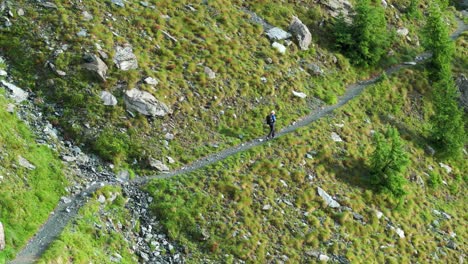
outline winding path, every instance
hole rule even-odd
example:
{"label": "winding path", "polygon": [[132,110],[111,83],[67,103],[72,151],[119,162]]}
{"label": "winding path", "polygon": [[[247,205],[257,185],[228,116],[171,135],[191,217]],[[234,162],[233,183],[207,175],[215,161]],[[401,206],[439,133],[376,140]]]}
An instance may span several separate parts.
{"label": "winding path", "polygon": [[[242,152],[265,143],[263,139],[255,139],[237,146],[232,147],[200,159],[191,164],[168,173],[142,177],[127,181],[120,182],[116,181],[111,182],[107,181],[99,182],[93,184],[77,195],[70,197],[71,201],[69,204],[60,203],[44,224],[36,234],[22,250],[17,254],[16,258],[9,263],[13,264],[26,263],[33,263],[38,260],[48,247],[61,233],[69,221],[71,221],[77,214],[80,208],[85,205],[90,196],[97,190],[105,186],[130,184],[131,185],[141,185],[147,183],[153,179],[160,179],[169,178],[194,171],[224,159],[237,153]],[[348,86],[345,94],[341,96],[336,104],[324,107],[313,112],[277,133],[278,137],[291,133],[300,128],[304,127],[339,108],[344,105],[357,96],[368,86],[376,82],[384,73],[365,81],[354,84]],[[467,25],[461,20],[457,18],[458,28],[451,36],[452,39],[456,39],[464,32],[468,30]],[[389,75],[405,67],[411,67],[403,63],[389,68],[384,71],[385,74]],[[428,53],[424,53],[416,57],[416,62],[420,63],[432,56]],[[468,14],[464,13],[465,17]]]}

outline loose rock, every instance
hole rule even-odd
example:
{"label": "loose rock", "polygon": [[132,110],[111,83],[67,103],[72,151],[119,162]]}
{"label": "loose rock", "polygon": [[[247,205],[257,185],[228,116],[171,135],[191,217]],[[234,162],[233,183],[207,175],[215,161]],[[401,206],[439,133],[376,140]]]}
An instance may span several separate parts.
{"label": "loose rock", "polygon": [[308,96],[304,93],[302,92],[297,92],[293,90],[292,92],[295,97],[303,98],[303,99],[307,97]]}
{"label": "loose rock", "polygon": [[275,42],[272,45],[272,47],[276,49],[279,53],[284,54],[286,51],[286,47],[283,45],[279,43]]}
{"label": "loose rock", "polygon": [[208,67],[205,67],[204,70],[205,74],[207,75],[209,79],[215,79],[216,77],[216,73]]}
{"label": "loose rock", "polygon": [[322,197],[326,203],[329,207],[336,208],[340,207],[340,204],[336,201],[327,193],[322,189],[319,187],[317,187],[317,191],[320,197]]}
{"label": "loose rock", "polygon": [[310,43],[311,45],[312,38],[311,34],[309,30],[306,25],[303,24],[298,18],[294,16],[291,23],[289,27],[289,29],[295,37],[298,42],[299,47],[303,50],[308,50]]}
{"label": "loose rock", "polygon": [[4,80],[1,80],[2,85],[8,89],[10,91],[11,95],[10,97],[17,103],[20,103],[24,101],[28,98],[29,95],[28,92],[27,92],[20,88]]}
{"label": "loose rock", "polygon": [[96,75],[101,81],[105,82],[106,80],[106,76],[108,68],[107,66],[98,56],[94,55],[86,55],[84,60],[88,63],[82,65],[83,68],[96,74]]}
{"label": "loose rock", "polygon": [[100,95],[100,97],[104,105],[109,106],[115,106],[117,104],[117,100],[116,97],[109,92],[107,91],[102,91]]}
{"label": "loose rock", "polygon": [[138,64],[136,56],[133,53],[132,46],[129,44],[127,44],[122,47],[123,46],[116,46],[115,51],[116,49],[115,55],[113,60],[117,67],[121,70],[125,71],[138,68]]}
{"label": "loose rock", "polygon": [[339,135],[337,133],[333,132],[332,131],[331,136],[332,140],[335,142],[343,142],[343,141]]}
{"label": "loose rock", "polygon": [[155,86],[158,85],[159,82],[157,82],[159,81],[151,77],[148,77],[144,79],[145,83],[147,83],[147,84]]}
{"label": "loose rock", "polygon": [[163,163],[162,161],[151,158],[150,161],[150,166],[155,169],[162,172],[168,171],[170,170],[169,167],[164,164]]}
{"label": "loose rock", "polygon": [[280,28],[276,27],[275,27],[266,31],[266,34],[269,39],[273,41],[277,41],[287,39],[291,37],[292,35],[289,33]]}
{"label": "loose rock", "polygon": [[34,170],[36,167],[27,160],[21,156],[18,156],[18,161],[19,165],[29,170]]}
{"label": "loose rock", "polygon": [[124,96],[124,100],[128,110],[133,110],[138,112],[144,115],[151,116],[159,116],[161,117],[166,115],[172,113],[172,111],[168,106],[161,102],[157,100],[154,96],[147,92],[136,89],[132,89],[125,92]]}

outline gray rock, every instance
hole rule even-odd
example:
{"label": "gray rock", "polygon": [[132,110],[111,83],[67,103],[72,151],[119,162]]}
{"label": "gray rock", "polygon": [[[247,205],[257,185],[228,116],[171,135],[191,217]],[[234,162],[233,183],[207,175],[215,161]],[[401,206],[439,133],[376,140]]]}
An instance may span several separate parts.
{"label": "gray rock", "polygon": [[164,116],[168,114],[172,113],[172,110],[165,104],[157,100],[154,96],[147,92],[136,89],[132,89],[125,92],[124,96],[124,100],[128,110],[132,111],[136,111],[144,115],[151,116]]}
{"label": "gray rock", "polygon": [[20,103],[27,99],[29,95],[28,92],[27,92],[16,86],[4,80],[1,80],[2,85],[10,91],[11,95],[10,97],[17,103]]}
{"label": "gray rock", "polygon": [[151,167],[158,170],[158,171],[165,172],[170,170],[168,166],[165,165],[162,161],[151,158],[149,162]]}
{"label": "gray rock", "polygon": [[78,33],[77,31],[77,36],[80,37],[87,37],[88,35],[87,30],[85,29],[81,29]]}
{"label": "gray rock", "polygon": [[343,141],[339,135],[337,133],[333,132],[332,131],[331,136],[332,140],[335,142],[341,142]]}
{"label": "gray rock", "polygon": [[130,174],[127,170],[123,170],[121,171],[117,174],[117,178],[120,179],[118,180],[124,182],[129,180],[130,176]]}
{"label": "gray rock", "polygon": [[323,75],[324,72],[323,71],[317,64],[311,63],[309,64],[307,64],[306,67],[307,69],[311,74],[319,76],[319,75]]}
{"label": "gray rock", "polygon": [[63,197],[62,196],[60,200],[65,204],[68,204],[72,202],[73,201],[69,198],[64,196]]}
{"label": "gray rock", "polygon": [[293,90],[292,92],[295,97],[298,97],[303,99],[307,97],[307,95],[305,93],[301,92],[297,92]]}
{"label": "gray rock", "polygon": [[398,35],[404,37],[405,37],[409,34],[409,30],[407,28],[401,27],[402,28],[398,28],[396,32],[397,34]]}
{"label": "gray rock", "polygon": [[158,85],[159,81],[158,83],[158,80],[151,77],[148,77],[144,79],[145,83],[147,83],[147,84],[155,86]]}
{"label": "gray rock", "polygon": [[429,156],[434,156],[436,152],[435,149],[428,145],[425,147],[425,150],[426,154],[431,155]]}
{"label": "gray rock", "polygon": [[89,55],[85,56],[85,61],[89,62],[82,65],[83,68],[96,74],[96,75],[101,81],[105,82],[106,80],[106,76],[108,68],[108,66],[97,56],[93,54],[94,55]]}
{"label": "gray rock", "polygon": [[87,11],[83,11],[82,14],[82,19],[85,21],[89,21],[93,19],[94,18],[92,14]]}
{"label": "gray rock", "polygon": [[280,28],[276,27],[275,27],[266,31],[266,33],[265,33],[269,39],[273,41],[277,41],[287,39],[291,37],[292,35],[289,33]]}
{"label": "gray rock", "polygon": [[104,105],[109,106],[115,106],[117,104],[117,100],[116,97],[109,92],[107,91],[102,91],[100,95],[100,97]]}
{"label": "gray rock", "polygon": [[446,170],[446,171],[449,175],[452,171],[452,168],[449,166],[443,163],[439,163],[440,167]]}
{"label": "gray rock", "polygon": [[321,254],[320,254],[318,258],[319,261],[324,262],[328,262],[329,258],[330,259],[327,255]]}
{"label": "gray rock", "polygon": [[291,23],[289,27],[289,30],[293,35],[296,39],[300,48],[303,50],[308,50],[312,40],[312,37],[310,32],[306,25],[303,24],[298,18],[294,16]]}
{"label": "gray rock", "polygon": [[5,70],[1,69],[0,70],[0,76],[3,77],[7,76],[8,74]]}
{"label": "gray rock", "polygon": [[214,79],[216,78],[216,74],[213,70],[208,67],[205,67],[204,70],[205,74],[207,75],[209,79]]}
{"label": "gray rock", "polygon": [[345,17],[348,17],[351,10],[352,10],[352,6],[350,2],[346,0],[320,0],[320,4],[321,3],[327,7],[331,16],[336,18],[337,17],[342,13]]}
{"label": "gray rock", "polygon": [[117,67],[121,70],[125,71],[138,68],[138,62],[136,57],[133,52],[131,44],[127,44],[122,47],[123,46],[116,46],[115,51],[116,51],[113,60]]}
{"label": "gray rock", "polygon": [[14,113],[15,107],[16,106],[12,104],[8,104],[6,110],[6,111],[10,113]]}
{"label": "gray rock", "polygon": [[458,248],[456,243],[452,240],[449,240],[446,246],[451,249],[456,250],[458,249],[456,248]]}
{"label": "gray rock", "polygon": [[18,162],[20,166],[25,168],[29,170],[34,170],[36,167],[27,160],[21,156],[18,156]]}
{"label": "gray rock", "polygon": [[317,191],[319,196],[324,200],[329,207],[336,208],[340,207],[340,204],[336,201],[327,193],[322,189],[319,187],[317,187]]}
{"label": "gray rock", "polygon": [[18,17],[19,16],[24,16],[25,13],[23,9],[21,8],[17,10]]}
{"label": "gray rock", "polygon": [[468,78],[464,75],[460,75],[456,80],[456,84],[460,93],[460,98],[459,100],[462,107],[464,107],[465,112],[468,112]]}
{"label": "gray rock", "polygon": [[126,6],[124,4],[124,1],[122,0],[112,0],[112,3],[118,6],[122,7]]}
{"label": "gray rock", "polygon": [[377,210],[376,212],[375,212],[378,219],[381,219],[383,217],[383,213],[382,212]]}
{"label": "gray rock", "polygon": [[72,162],[76,161],[76,158],[72,156],[71,156],[66,155],[62,157],[62,161],[63,160],[66,162]]}
{"label": "gray rock", "polygon": [[364,217],[360,214],[355,212],[351,213],[353,214],[353,217],[355,220],[362,221],[364,220]]}
{"label": "gray rock", "polygon": [[165,158],[167,158],[169,163],[172,164],[176,163],[175,162],[175,161],[172,157],[168,156]]}
{"label": "gray rock", "polygon": [[404,65],[414,66],[417,65],[417,62],[413,61],[406,61],[408,62],[403,62]]}
{"label": "gray rock", "polygon": [[169,140],[173,140],[175,138],[174,134],[170,133],[166,133],[164,137],[165,137],[165,139]]}
{"label": "gray rock", "polygon": [[0,222],[0,251],[4,250],[6,245],[5,242],[4,228],[2,222]]}
{"label": "gray rock", "polygon": [[272,47],[276,49],[279,53],[284,54],[286,51],[286,47],[283,45],[277,42],[273,42],[275,43],[272,43]]}
{"label": "gray rock", "polygon": [[106,202],[106,197],[104,195],[100,194],[98,198],[98,202],[102,204]]}
{"label": "gray rock", "polygon": [[57,7],[54,3],[50,2],[42,2],[44,3],[40,3],[38,4],[46,8],[57,9]]}
{"label": "gray rock", "polygon": [[267,204],[263,206],[262,209],[262,210],[266,210],[264,211],[269,210],[272,208],[270,204]]}
{"label": "gray rock", "polygon": [[386,0],[381,0],[381,5],[385,8],[389,7],[388,6],[388,4]]}

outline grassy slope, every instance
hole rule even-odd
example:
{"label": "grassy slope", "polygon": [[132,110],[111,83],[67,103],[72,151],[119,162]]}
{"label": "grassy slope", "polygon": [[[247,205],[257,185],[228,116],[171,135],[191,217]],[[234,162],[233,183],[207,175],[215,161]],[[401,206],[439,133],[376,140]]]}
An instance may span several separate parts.
{"label": "grassy slope", "polygon": [[[176,157],[177,166],[218,150],[212,146],[216,144],[221,148],[244,140],[264,134],[262,123],[265,114],[275,108],[285,124],[308,112],[310,100],[299,100],[292,96],[291,90],[302,91],[331,103],[343,92],[344,84],[354,82],[374,70],[355,70],[344,57],[331,52],[329,22],[323,29],[317,25],[326,17],[321,6],[307,2],[308,11],[291,1],[286,5],[277,1],[266,4],[253,2],[242,3],[261,13],[270,22],[286,28],[292,14],[296,14],[310,26],[316,45],[306,52],[299,51],[296,45],[292,45],[284,56],[275,53],[260,26],[251,24],[238,1],[210,1],[208,5],[192,4],[198,11],[189,11],[184,5],[190,1],[147,1],[157,9],[145,8],[136,1],[129,1],[125,8],[119,8],[106,1],[89,0],[85,4],[57,1],[58,10],[45,9],[25,0],[18,0],[13,6],[13,10],[21,6],[25,11],[25,17],[12,17],[13,27],[3,32],[0,38],[4,53],[10,55],[21,84],[32,87],[49,102],[64,107],[63,117],[51,116],[51,121],[62,126],[66,131],[66,136],[86,143],[100,154],[118,164],[137,161],[139,167],[143,167],[148,156],[164,159],[166,155]],[[123,89],[129,89],[137,86],[148,91],[172,107],[175,112],[173,116],[152,120],[139,116],[132,118],[126,113],[122,99]],[[99,44],[111,57],[105,61],[110,66],[108,82],[101,84],[80,68],[83,53],[96,51],[95,44]],[[140,68],[126,72],[117,70],[111,59],[116,45],[121,45],[128,42],[133,45]],[[400,52],[382,64],[394,63],[402,55],[409,57],[415,52],[408,49],[413,43],[397,38],[393,49]],[[118,97],[119,103],[116,108],[107,108],[101,105],[98,97],[100,90],[109,90]],[[312,76],[302,69],[311,61],[317,64],[327,73],[322,77]],[[67,77],[59,77],[43,66],[46,61],[50,61],[67,73]],[[156,89],[140,83],[147,75],[161,80]],[[161,147],[164,134],[169,131],[177,137],[170,142],[168,149]],[[204,73],[204,66],[208,66],[218,74],[216,79],[210,81]],[[93,21],[82,20],[81,10],[86,10],[94,16]],[[415,20],[403,18],[397,23],[413,28]],[[163,29],[179,40],[176,44],[164,37]],[[85,28],[90,36],[82,39],[75,34]],[[65,44],[69,46],[64,52],[54,55]],[[388,17],[393,17],[395,9],[387,9]],[[267,57],[273,59],[272,65],[266,62]],[[84,124],[89,124],[92,129],[84,129]],[[164,19],[161,15],[169,15],[171,19]],[[267,82],[263,83],[260,77],[265,77]],[[338,63],[332,63],[334,55]],[[39,79],[33,78],[39,72]]]}
{"label": "grassy slope", "polygon": [[[427,95],[429,87],[421,70],[404,70],[399,76],[371,87],[362,96],[329,118],[321,120],[309,127],[246,153],[242,153],[202,171],[168,181],[164,180],[155,181],[147,188],[155,197],[154,212],[164,223],[171,237],[189,245],[193,254],[193,262],[197,263],[204,258],[223,260],[226,254],[253,262],[264,262],[275,259],[282,255],[287,255],[291,262],[312,260],[305,252],[309,250],[319,249],[329,254],[344,255],[352,262],[431,262],[435,253],[442,260],[450,263],[458,260],[461,252],[446,248],[448,235],[452,230],[457,235],[454,239],[460,249],[466,249],[466,214],[465,210],[468,168],[461,162],[451,161],[450,165],[455,170],[449,174],[439,166],[438,161],[425,155],[426,118],[417,107],[422,104],[430,105]],[[397,127],[405,141],[412,164],[405,178],[422,177],[426,187],[421,187],[412,181],[407,186],[408,194],[401,204],[384,194],[376,194],[367,186],[368,157],[372,149],[370,130],[380,131],[387,124]],[[365,226],[356,221],[349,212],[339,213],[332,209],[326,208],[316,193],[316,185],[339,198],[341,204],[364,216]],[[397,226],[404,230],[406,238],[398,239],[396,233],[386,228],[386,220],[376,218],[375,210],[380,210]],[[428,187],[430,167],[447,183],[434,188]],[[452,216],[452,220],[443,220],[432,213],[433,209],[445,211]],[[343,137],[344,143],[334,143],[329,136],[334,131]],[[313,158],[309,159],[304,156],[314,151]],[[437,228],[433,229],[434,219],[439,221]],[[269,210],[262,210],[268,204],[273,207]],[[436,230],[442,231],[446,235],[439,235]],[[336,124],[345,124],[342,129]],[[315,176],[314,180],[309,179],[309,175]]]}
{"label": "grassy slope", "polygon": [[[0,174],[3,178],[0,182],[0,220],[4,225],[6,241],[6,249],[0,252],[0,263],[14,255],[38,229],[47,218],[58,202],[60,196],[64,194],[67,182],[62,172],[62,165],[56,154],[46,146],[37,144],[34,137],[27,126],[16,118],[16,114],[6,112],[8,102],[1,90],[0,97]],[[22,156],[37,167],[33,170],[28,170],[18,165],[18,156]]]}
{"label": "grassy slope", "polygon": [[[119,226],[129,227],[132,225],[128,221],[131,217],[124,207],[125,201],[119,188],[113,187],[106,187],[95,193],[95,197],[84,207],[79,212],[80,215],[74,223],[66,228],[63,233],[49,248],[38,263],[91,263],[113,263],[112,258],[117,259],[116,257],[120,254],[121,263],[138,263],[137,258],[130,248],[123,236],[123,232],[129,232],[129,230],[121,230]],[[96,199],[101,194],[107,198],[106,202],[102,204]],[[110,219],[112,219],[113,226],[108,225]],[[112,197],[117,197],[112,201],[108,199]],[[132,228],[139,228],[137,226]]]}

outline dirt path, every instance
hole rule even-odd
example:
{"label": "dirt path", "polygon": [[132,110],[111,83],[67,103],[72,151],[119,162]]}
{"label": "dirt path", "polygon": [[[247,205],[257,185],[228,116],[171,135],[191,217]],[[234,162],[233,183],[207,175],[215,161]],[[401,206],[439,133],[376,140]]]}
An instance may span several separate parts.
{"label": "dirt path", "polygon": [[[94,183],[84,191],[74,196],[70,197],[71,202],[67,204],[61,203],[51,214],[49,218],[24,248],[19,252],[14,260],[8,263],[14,264],[25,263],[34,263],[45,251],[48,247],[61,233],[69,221],[71,221],[77,214],[80,208],[85,205],[90,196],[97,190],[104,186],[122,184],[139,185],[144,184],[153,179],[164,179],[191,172],[222,160],[237,153],[245,151],[252,148],[267,143],[262,139],[255,139],[200,159],[186,166],[168,173],[142,177],[132,180],[119,183],[115,181],[111,182],[104,181]],[[278,132],[277,138],[295,131],[300,128],[304,127],[339,108],[344,105],[357,96],[367,87],[377,81],[383,75],[381,74],[368,80],[354,84],[348,86],[345,94],[341,96],[336,104],[319,109],[300,120]],[[467,25],[458,19],[458,28],[450,37],[455,40],[462,33],[468,29]],[[405,67],[411,67],[411,65],[400,64],[383,71],[389,75]],[[420,55],[416,58],[416,62],[420,63],[430,57],[430,53],[425,53]]]}

